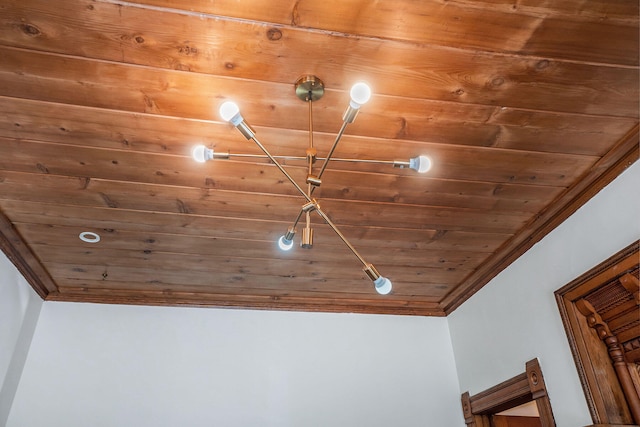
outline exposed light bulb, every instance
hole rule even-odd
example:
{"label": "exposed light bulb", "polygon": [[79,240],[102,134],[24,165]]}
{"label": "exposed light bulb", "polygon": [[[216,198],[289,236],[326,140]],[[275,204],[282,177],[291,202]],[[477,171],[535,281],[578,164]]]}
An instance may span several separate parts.
{"label": "exposed light bulb", "polygon": [[420,173],[425,173],[431,169],[432,164],[430,158],[424,155],[423,155],[410,159],[410,168],[415,170]]}
{"label": "exposed light bulb", "polygon": [[293,246],[293,240],[289,239],[288,240],[285,236],[281,236],[278,240],[278,246],[281,250],[286,251],[290,250]]}
{"label": "exposed light bulb", "polygon": [[237,104],[231,101],[226,101],[220,106],[219,111],[220,116],[223,120],[228,122],[232,120],[239,112],[239,108]]}
{"label": "exposed light bulb", "polygon": [[371,264],[366,264],[363,270],[367,275],[373,282],[377,292],[382,295],[386,295],[390,293],[392,289],[392,284],[390,280],[385,277],[381,276],[375,267]]}
{"label": "exposed light bulb", "polygon": [[368,102],[371,96],[371,90],[367,84],[362,82],[359,82],[352,86],[350,93],[351,101],[350,99],[349,105],[343,116],[343,121],[346,123],[352,123],[355,119],[361,106],[365,103]]}
{"label": "exposed light bulb", "polygon": [[291,226],[284,235],[279,238],[278,243],[279,248],[284,251],[287,251],[291,249],[293,245],[293,239],[296,233],[295,228]]}
{"label": "exposed light bulb", "polygon": [[198,145],[193,148],[192,153],[193,158],[196,162],[203,163],[214,158],[214,150],[208,148],[203,145]]}
{"label": "exposed light bulb", "polygon": [[362,82],[360,82],[353,85],[350,92],[351,100],[359,106],[364,104],[370,100],[371,94],[371,90],[367,84]]}
{"label": "exposed light bulb", "polygon": [[392,289],[392,283],[388,278],[381,276],[374,281],[375,288],[378,293],[382,295],[386,295],[390,293]]}

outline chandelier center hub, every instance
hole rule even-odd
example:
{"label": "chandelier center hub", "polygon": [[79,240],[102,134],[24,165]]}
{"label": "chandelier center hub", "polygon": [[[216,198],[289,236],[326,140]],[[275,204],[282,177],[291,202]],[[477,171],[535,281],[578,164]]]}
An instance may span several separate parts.
{"label": "chandelier center hub", "polygon": [[300,99],[305,102],[318,100],[323,96],[324,92],[324,84],[322,80],[315,76],[311,75],[306,75],[301,77],[296,81],[295,86],[295,90],[296,96]]}

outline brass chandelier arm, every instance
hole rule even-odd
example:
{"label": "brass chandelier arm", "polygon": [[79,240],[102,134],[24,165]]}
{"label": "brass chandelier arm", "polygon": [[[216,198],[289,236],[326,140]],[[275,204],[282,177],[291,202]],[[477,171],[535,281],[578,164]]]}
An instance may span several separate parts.
{"label": "brass chandelier arm", "polygon": [[[301,209],[298,214],[291,227],[292,228],[295,230],[303,214],[304,213],[305,213],[303,209]],[[312,193],[315,188],[314,186],[311,190]],[[307,213],[307,219],[309,218],[308,211]]]}
{"label": "brass chandelier arm", "polygon": [[[282,166],[269,152],[259,140],[254,136],[251,138],[265,154],[279,169],[302,195],[307,200],[308,204],[313,204],[313,208],[318,214],[330,227],[353,253],[363,265],[366,268],[368,264],[355,248],[341,232],[331,220],[322,210],[316,201],[311,198],[297,183]],[[296,225],[305,211],[303,208],[298,215],[296,221]],[[310,212],[307,208],[306,213]]]}
{"label": "brass chandelier arm", "polygon": [[365,268],[369,265],[359,253],[355,248],[348,240],[340,231],[337,227],[330,219],[322,210],[316,202],[315,206],[315,210],[318,214],[330,227],[359,260]]}
{"label": "brass chandelier arm", "polygon": [[[343,121],[341,128],[337,135],[331,148],[325,159],[320,171],[316,178],[319,181],[330,160],[333,153],[345,130],[348,123],[347,121]],[[316,203],[316,208],[319,214],[341,238],[363,263],[364,262],[355,249],[337,229],[324,213],[318,209],[319,207]],[[307,101],[309,106],[309,148],[310,152],[314,150],[313,143],[313,112],[311,96],[309,96]],[[313,163],[314,159],[307,155],[308,167],[308,174],[310,177],[312,173]],[[304,210],[301,210],[296,218],[292,227],[294,230],[300,220]],[[308,187],[308,196],[311,197],[317,186],[313,186],[309,182]],[[310,229],[310,212],[306,211],[306,229]]]}
{"label": "brass chandelier arm", "polygon": [[318,175],[318,178],[321,178],[338,144],[349,122],[343,121],[343,123],[330,150],[327,155],[327,156],[324,160],[323,164]]}
{"label": "brass chandelier arm", "polygon": [[298,184],[283,167],[277,160],[275,157],[273,157],[263,144],[253,135],[251,139],[256,143],[256,144],[265,154],[278,168],[292,184],[308,202],[314,202],[311,198]]}
{"label": "brass chandelier arm", "polygon": [[[410,162],[401,160],[387,160],[367,159],[345,158],[341,158],[331,157],[331,160],[335,162],[363,163],[376,164],[386,164],[395,166],[400,165],[405,167],[409,167]],[[215,159],[228,159],[236,157],[238,158],[257,159],[269,159],[269,157],[261,154],[237,153],[231,153],[227,152],[223,153],[215,152]],[[307,157],[299,156],[295,156],[273,155],[272,157],[276,159],[283,160],[303,161],[307,160]],[[316,157],[316,160],[325,161],[329,158],[326,157]]]}

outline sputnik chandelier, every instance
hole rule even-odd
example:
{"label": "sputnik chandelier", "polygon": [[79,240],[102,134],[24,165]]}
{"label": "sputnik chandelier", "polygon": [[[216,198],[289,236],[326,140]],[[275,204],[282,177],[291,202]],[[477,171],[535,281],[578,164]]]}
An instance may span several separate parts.
{"label": "sputnik chandelier", "polygon": [[[312,197],[313,193],[322,183],[322,176],[330,160],[346,162],[355,162],[385,164],[390,164],[397,168],[410,168],[420,173],[426,173],[431,168],[431,160],[426,156],[418,156],[407,161],[331,158],[347,126],[355,120],[361,106],[370,100],[371,94],[370,86],[361,82],[354,85],[350,92],[351,100],[343,116],[343,123],[328,154],[323,158],[317,157],[317,152],[313,144],[313,102],[319,100],[324,95],[324,84],[318,77],[311,75],[304,75],[295,82],[295,94],[301,100],[309,104],[309,144],[304,157],[280,156],[273,156],[256,137],[255,132],[240,113],[239,107],[233,102],[227,101],[220,106],[219,113],[222,119],[234,125],[247,140],[253,140],[266,156],[282,173],[306,201],[302,206],[292,225],[288,229],[278,240],[279,249],[286,251],[292,248],[297,225],[304,215],[306,223],[302,231],[300,247],[310,249],[313,245],[313,230],[311,226],[311,213],[316,212],[337,235],[362,264],[364,273],[373,281],[376,291],[384,296],[392,291],[392,283],[388,278],[381,276],[375,267],[364,259],[321,208],[317,200]],[[193,159],[200,163],[216,159],[227,159],[233,156],[244,158],[258,158],[265,159],[265,156],[253,154],[235,154],[215,152],[210,148],[200,145],[193,148]],[[285,160],[301,160],[307,162],[306,192],[284,168],[278,159]],[[314,173],[314,164],[318,159],[324,162],[317,173]]]}

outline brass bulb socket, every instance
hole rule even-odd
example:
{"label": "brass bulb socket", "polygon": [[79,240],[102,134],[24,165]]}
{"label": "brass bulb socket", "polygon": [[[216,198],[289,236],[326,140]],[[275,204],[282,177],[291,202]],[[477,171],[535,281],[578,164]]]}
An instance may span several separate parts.
{"label": "brass bulb socket", "polygon": [[255,132],[247,122],[243,120],[243,121],[239,123],[236,127],[245,137],[248,140],[253,139],[255,135]]}
{"label": "brass bulb socket", "polygon": [[318,187],[320,186],[322,182],[321,179],[316,176],[312,175],[308,175],[306,181],[307,184],[310,184],[316,187]]}
{"label": "brass bulb socket", "polygon": [[376,268],[371,264],[366,264],[366,265],[363,269],[363,270],[368,277],[373,281],[377,280],[380,276],[380,275]]}
{"label": "brass bulb socket", "polygon": [[302,248],[308,249],[312,248],[313,244],[313,229],[309,228],[310,227],[305,227],[302,232],[302,236],[301,245]]}

